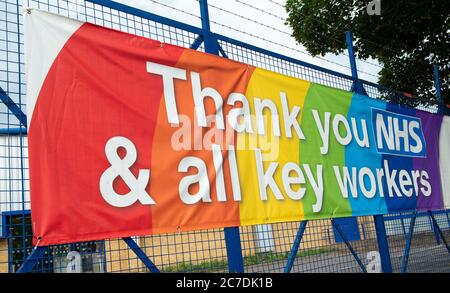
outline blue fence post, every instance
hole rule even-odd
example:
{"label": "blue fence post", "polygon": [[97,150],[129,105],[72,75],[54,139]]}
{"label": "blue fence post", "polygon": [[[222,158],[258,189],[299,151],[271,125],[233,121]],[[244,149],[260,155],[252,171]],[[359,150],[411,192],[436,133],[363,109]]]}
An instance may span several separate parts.
{"label": "blue fence post", "polygon": [[402,273],[406,273],[407,272],[407,268],[409,257],[410,250],[415,223],[417,215],[416,211],[414,211],[411,218],[410,223],[410,225],[407,237],[404,251],[402,259],[402,263],[401,270]]}
{"label": "blue fence post", "polygon": [[407,234],[405,225],[404,218],[401,212],[400,213],[400,219],[402,227],[403,234],[406,236]]}
{"label": "blue fence post", "polygon": [[242,250],[241,246],[240,237],[239,227],[228,227],[224,229],[226,245],[228,264],[228,268],[230,273],[240,273],[244,272],[244,268]]}
{"label": "blue fence post", "polygon": [[[438,114],[445,114],[444,111],[444,107],[441,94],[441,88],[439,74],[439,69],[437,65],[433,65],[434,77],[436,91],[436,95],[438,102]],[[439,233],[439,229],[435,224],[433,220],[432,222],[432,226],[435,237],[438,246],[439,245],[441,244]],[[430,216],[430,220],[432,220],[432,215],[431,210],[429,214]]]}
{"label": "blue fence post", "polygon": [[207,53],[218,55],[219,55],[219,48],[217,40],[214,37],[210,29],[210,22],[209,17],[208,4],[207,0],[199,0],[200,8],[201,19],[203,34],[205,50],[206,54]]}
{"label": "blue fence post", "polygon": [[131,237],[126,237],[122,238],[124,241],[128,246],[137,256],[144,264],[149,270],[150,272],[155,273],[160,273],[159,269],[156,266],[148,257],[146,254],[139,246]]}
{"label": "blue fence post", "polygon": [[448,252],[450,253],[450,248],[446,240],[443,232],[440,228],[432,212],[433,211],[429,211],[429,216],[431,217],[433,224],[438,233],[438,238],[439,236],[441,237]]}
{"label": "blue fence post", "polygon": [[435,65],[433,66],[434,72],[434,78],[436,91],[436,95],[438,102],[438,114],[444,114],[444,107],[441,94],[441,87],[439,75],[439,69],[437,65]]}
{"label": "blue fence post", "polygon": [[306,219],[306,221],[302,221],[299,228],[295,239],[286,265],[284,269],[284,273],[288,273],[291,272],[292,268],[298,252],[303,236],[305,230],[308,222]]}
{"label": "blue fence post", "polygon": [[392,273],[392,267],[390,253],[389,248],[384,220],[383,215],[375,215],[374,217],[374,221],[377,239],[378,246],[379,250],[382,269],[383,273]]}
{"label": "blue fence post", "polygon": [[[377,238],[377,240],[380,256],[382,269],[384,273],[391,273],[392,271],[391,257],[390,256],[389,248],[385,226],[384,219],[382,215],[375,215],[374,220]],[[346,39],[349,59],[353,81],[351,91],[359,94],[368,95],[363,85],[359,80],[356,63],[356,60],[354,52],[352,35],[350,31],[346,31]]]}
{"label": "blue fence post", "polygon": [[445,213],[449,227],[450,227],[450,221],[449,212],[450,210],[447,210]]}
{"label": "blue fence post", "polygon": [[359,80],[357,69],[356,62],[353,45],[352,35],[350,31],[346,31],[346,39],[348,52],[351,71],[353,81],[351,91],[360,94],[367,95],[366,91],[363,85]]}
{"label": "blue fence post", "polygon": [[432,217],[432,211],[428,211],[429,213],[429,218],[430,224],[433,230],[435,239],[438,246],[439,245],[441,244],[439,232],[439,229],[435,224]]}
{"label": "blue fence post", "polygon": [[[228,262],[228,266],[229,272],[244,272],[244,268],[242,250],[240,239],[239,227],[228,227],[224,229],[224,233],[226,244]],[[217,39],[214,36],[210,29],[209,13],[208,8],[208,0],[199,0],[201,19],[203,33],[203,37],[205,52],[212,54],[219,55],[219,47]]]}
{"label": "blue fence post", "polygon": [[31,272],[36,265],[43,257],[47,248],[46,246],[41,246],[43,247],[36,246],[32,251],[29,256],[25,259],[23,263],[19,268],[16,273],[26,273]]}
{"label": "blue fence post", "polygon": [[[383,272],[392,272],[392,270],[389,251],[384,223],[382,216],[375,216],[374,218],[379,250]],[[368,95],[363,85],[359,80],[356,63],[356,60],[354,52],[352,35],[350,31],[346,31],[346,40],[353,83],[352,84],[351,91],[359,94]],[[334,226],[334,221],[332,221],[332,222]],[[363,272],[365,269],[363,267]],[[340,229],[339,227],[336,228]]]}
{"label": "blue fence post", "polygon": [[366,267],[364,265],[348,239],[345,234],[342,230],[338,223],[337,224],[334,218],[331,218],[331,222],[336,231],[344,242],[347,247],[360,267],[362,271],[362,272],[367,273]]}

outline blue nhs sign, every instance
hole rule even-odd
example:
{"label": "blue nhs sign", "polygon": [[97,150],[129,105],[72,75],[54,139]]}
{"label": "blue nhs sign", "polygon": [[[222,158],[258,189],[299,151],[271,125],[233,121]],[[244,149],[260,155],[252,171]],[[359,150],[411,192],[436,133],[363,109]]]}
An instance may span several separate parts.
{"label": "blue nhs sign", "polygon": [[426,157],[426,143],[422,129],[421,119],[416,117],[396,113],[374,108],[372,108],[372,124],[377,150],[379,153],[414,157]]}

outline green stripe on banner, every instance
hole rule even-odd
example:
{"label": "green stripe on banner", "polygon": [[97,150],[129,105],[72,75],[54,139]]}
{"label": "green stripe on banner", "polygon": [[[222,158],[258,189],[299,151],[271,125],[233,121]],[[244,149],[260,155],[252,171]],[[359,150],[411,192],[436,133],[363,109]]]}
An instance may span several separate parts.
{"label": "green stripe on banner", "polygon": [[[306,139],[300,141],[300,164],[309,164],[313,174],[317,177],[317,172],[318,164],[323,166],[323,202],[320,206],[320,200],[318,200],[310,180],[307,181],[306,192],[304,200],[305,219],[314,219],[328,217],[343,217],[352,215],[352,210],[348,199],[342,197],[339,187],[334,175],[333,166],[337,166],[341,167],[345,165],[345,147],[337,141],[333,131],[332,123],[336,114],[341,114],[345,119],[350,106],[352,98],[352,93],[316,84],[311,84],[306,98],[302,115],[302,126]],[[328,123],[329,131],[328,139],[329,143],[327,148],[318,129],[324,129]],[[320,118],[320,122],[316,123],[313,112],[316,110]],[[345,137],[345,131],[340,122],[339,132]],[[327,122],[325,118],[326,112],[330,112],[330,117]],[[323,155],[321,149],[325,152]]]}

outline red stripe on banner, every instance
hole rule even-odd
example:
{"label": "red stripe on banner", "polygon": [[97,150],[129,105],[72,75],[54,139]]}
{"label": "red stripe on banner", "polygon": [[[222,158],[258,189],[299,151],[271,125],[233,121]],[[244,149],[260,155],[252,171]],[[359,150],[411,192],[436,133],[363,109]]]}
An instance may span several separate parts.
{"label": "red stripe on banner", "polygon": [[[38,97],[29,132],[29,139],[32,215],[34,232],[33,243],[40,237],[39,245],[118,237],[125,235],[142,235],[152,233],[152,206],[137,203],[127,208],[119,208],[106,204],[99,191],[99,178],[111,165],[105,155],[105,144],[113,136],[124,136],[134,143],[137,153],[137,161],[130,169],[134,177],[138,177],[139,170],[151,168],[153,139],[162,92],[162,81],[160,77],[147,73],[146,62],[151,61],[171,66],[175,65],[184,49],[167,45],[162,46],[156,41],[85,23],[67,42],[55,60],[46,78]],[[119,175],[114,181],[115,190],[120,194],[125,194],[130,190]]]}

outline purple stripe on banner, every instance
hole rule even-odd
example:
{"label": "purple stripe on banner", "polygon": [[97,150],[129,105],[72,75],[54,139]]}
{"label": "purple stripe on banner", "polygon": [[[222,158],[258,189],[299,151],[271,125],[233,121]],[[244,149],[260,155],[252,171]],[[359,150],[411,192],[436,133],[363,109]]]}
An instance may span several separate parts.
{"label": "purple stripe on banner", "polygon": [[417,210],[430,210],[441,209],[443,206],[442,194],[440,178],[439,163],[439,137],[442,120],[442,115],[433,115],[423,111],[417,111],[415,116],[421,119],[422,127],[426,142],[427,158],[413,158],[413,165],[415,170],[425,170],[428,174],[432,192],[430,196],[426,197],[420,189],[419,190],[417,201]]}

